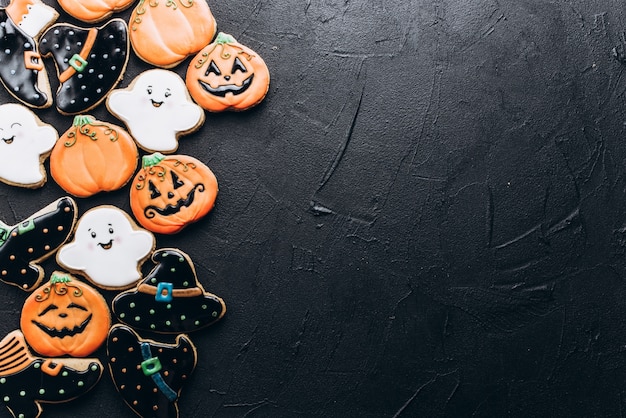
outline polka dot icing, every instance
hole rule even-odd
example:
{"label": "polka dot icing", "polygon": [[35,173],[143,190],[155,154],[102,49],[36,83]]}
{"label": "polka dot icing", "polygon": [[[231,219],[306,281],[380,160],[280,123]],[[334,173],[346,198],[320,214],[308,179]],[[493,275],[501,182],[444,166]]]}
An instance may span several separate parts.
{"label": "polka dot icing", "polygon": [[148,275],[134,288],[119,294],[112,302],[113,311],[121,321],[139,330],[155,331],[161,333],[169,333],[192,332],[212,324],[222,318],[226,311],[226,307],[224,301],[216,295],[206,292],[197,279],[195,269],[189,256],[178,249],[167,248],[155,251],[152,256],[152,261],[157,264]]}

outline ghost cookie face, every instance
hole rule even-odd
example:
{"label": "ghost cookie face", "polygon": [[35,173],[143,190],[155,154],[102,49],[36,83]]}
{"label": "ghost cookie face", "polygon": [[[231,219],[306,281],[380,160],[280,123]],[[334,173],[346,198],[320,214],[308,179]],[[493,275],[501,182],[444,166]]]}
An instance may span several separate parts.
{"label": "ghost cookie face", "polygon": [[50,166],[51,174],[55,181],[66,191],[77,197],[88,197],[97,193],[117,190],[126,184],[132,176],[137,165],[138,159],[138,150],[130,134],[120,127],[107,122],[99,121],[89,115],[79,115],[74,118],[73,124],[61,137],[55,146],[50,157]]}
{"label": "ghost cookie face", "polygon": [[52,126],[44,123],[29,109],[19,104],[5,104],[0,106],[0,180],[11,185],[32,188],[42,187],[48,178],[43,164],[58,139],[58,133]]}
{"label": "ghost cookie face", "polygon": [[196,348],[186,335],[178,335],[173,344],[163,343],[151,340],[142,339],[129,327],[122,325],[116,325],[111,328],[107,341],[107,354],[109,361],[109,368],[114,385],[128,406],[138,415],[142,417],[167,418],[178,418],[178,401],[182,388],[195,368],[197,360]]}
{"label": "ghost cookie face", "polygon": [[52,255],[69,237],[76,223],[77,213],[76,203],[70,197],[64,197],[52,203],[23,221],[13,226],[8,226],[0,222],[0,280],[28,291],[37,286],[43,277],[43,269],[38,263]]}
{"label": "ghost cookie face", "polygon": [[56,95],[56,107],[60,113],[68,115],[76,114],[87,111],[100,103],[111,89],[115,87],[122,77],[129,57],[128,27],[122,19],[112,19],[103,26],[98,28],[83,28],[66,24],[58,24],[51,27],[42,35],[39,44],[42,56],[52,56],[57,68],[60,85]]}
{"label": "ghost cookie face", "polygon": [[264,99],[269,88],[270,76],[268,67],[260,56],[249,48],[237,42],[232,36],[220,32],[215,41],[201,50],[190,63],[186,76],[186,83],[192,97],[200,106],[209,111],[218,112],[229,110],[239,111],[248,109],[256,105]]}
{"label": "ghost cookie face", "polygon": [[53,272],[50,281],[37,289],[26,299],[21,314],[20,327],[29,345],[36,351],[45,356],[55,356],[70,355],[76,357],[84,357],[96,350],[105,340],[110,324],[110,315],[107,302],[96,290],[68,274],[60,272]]}
{"label": "ghost cookie face", "polygon": [[0,79],[10,94],[23,103],[31,107],[40,108],[49,107],[52,103],[52,96],[46,71],[37,44],[37,40],[41,32],[54,23],[59,14],[51,7],[38,0],[10,0],[7,7],[0,7],[0,51],[4,51],[0,55]]}
{"label": "ghost cookie face", "polygon": [[166,156],[157,153],[143,157],[142,168],[134,177],[130,190],[130,203],[133,214],[139,223],[145,228],[151,231],[164,234],[171,234],[179,232],[187,225],[200,219],[210,212],[214,206],[218,191],[217,179],[211,170],[200,161],[192,157],[184,155],[176,155]]}
{"label": "ghost cookie face", "polygon": [[137,56],[148,63],[161,68],[170,68],[179,64],[188,56],[197,52],[210,42],[215,35],[217,24],[205,0],[170,0],[166,1],[140,0],[133,12],[130,19],[130,41]]}
{"label": "ghost cookie face", "polygon": [[3,355],[0,359],[0,399],[15,418],[38,418],[43,411],[43,405],[49,403],[62,403],[70,401],[84,394],[94,387],[99,381],[103,371],[103,367],[99,360],[94,358],[85,359],[69,358],[44,358],[33,355],[30,350],[21,331],[16,330],[5,336],[0,342],[0,351]]}
{"label": "ghost cookie face", "polygon": [[175,72],[159,69],[154,69],[145,72],[135,78],[128,88],[111,92],[107,100],[107,106],[110,112],[124,122],[140,147],[147,151],[169,153],[176,151],[178,147],[178,138],[182,135],[193,132],[201,126],[205,118],[203,109],[193,102],[182,79]]}
{"label": "ghost cookie face", "polygon": [[156,266],[136,288],[119,294],[113,301],[113,312],[123,322],[136,329],[162,333],[175,333],[196,331],[215,323],[223,317],[226,311],[226,306],[223,300],[216,295],[206,292],[198,281],[193,263],[187,254],[177,249],[170,248],[157,250],[153,255],[152,259]]}
{"label": "ghost cookie face", "polygon": [[99,206],[88,211],[79,219],[73,241],[61,247],[57,255],[57,262],[62,266],[73,272],[83,275],[96,285],[106,289],[123,289],[134,285],[141,277],[140,266],[149,256],[155,245],[155,239],[152,233],[138,227],[125,212],[113,206]]}

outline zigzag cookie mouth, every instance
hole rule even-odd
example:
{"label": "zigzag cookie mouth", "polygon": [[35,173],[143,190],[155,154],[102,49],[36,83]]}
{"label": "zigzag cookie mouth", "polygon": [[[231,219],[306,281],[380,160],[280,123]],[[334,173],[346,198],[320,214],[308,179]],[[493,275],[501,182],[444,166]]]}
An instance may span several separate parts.
{"label": "zigzag cookie mouth", "polygon": [[80,324],[76,326],[71,329],[65,327],[60,330],[54,328],[48,327],[34,320],[30,321],[35,325],[44,332],[51,337],[55,338],[63,338],[67,336],[72,337],[83,332],[92,319],[92,314],[88,314],[90,315]]}
{"label": "zigzag cookie mouth", "polygon": [[225,97],[227,93],[232,93],[233,95],[237,95],[241,94],[247,90],[250,86],[253,80],[254,74],[253,74],[242,82],[241,87],[234,84],[221,85],[217,87],[211,87],[208,83],[198,80],[202,88],[211,94],[217,96],[221,97]]}

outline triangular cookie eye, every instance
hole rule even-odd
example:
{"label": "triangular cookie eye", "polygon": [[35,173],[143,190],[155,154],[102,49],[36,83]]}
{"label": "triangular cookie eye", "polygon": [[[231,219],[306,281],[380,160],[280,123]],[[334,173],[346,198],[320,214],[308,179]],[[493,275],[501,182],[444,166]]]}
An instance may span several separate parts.
{"label": "triangular cookie eye", "polygon": [[240,72],[245,73],[247,72],[247,69],[246,68],[238,57],[236,57],[234,61],[233,66],[231,72],[231,74],[235,74],[237,70],[238,71],[242,71]]}
{"label": "triangular cookie eye", "polygon": [[150,193],[150,198],[153,199],[157,198],[157,197],[161,196],[161,193],[151,180],[150,180],[148,184]]}
{"label": "triangular cookie eye", "polygon": [[208,75],[212,73],[215,74],[217,76],[221,75],[221,72],[213,60],[212,59],[205,73],[205,76],[210,76]]}
{"label": "triangular cookie eye", "polygon": [[177,174],[173,171],[171,171],[171,172],[173,187],[174,190],[184,185],[184,182],[180,180]]}

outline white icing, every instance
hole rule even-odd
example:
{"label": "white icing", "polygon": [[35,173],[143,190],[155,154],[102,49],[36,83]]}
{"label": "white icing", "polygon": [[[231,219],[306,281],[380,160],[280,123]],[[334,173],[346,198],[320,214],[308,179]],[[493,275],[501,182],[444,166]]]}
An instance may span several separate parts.
{"label": "white icing", "polygon": [[83,274],[95,284],[105,288],[125,288],[130,286],[141,278],[140,265],[154,248],[155,240],[153,234],[132,224],[130,218],[120,209],[110,206],[101,206],[90,210],[81,217],[77,225],[73,241],[61,247],[57,255],[57,262],[62,266],[70,270]]}
{"label": "white icing", "polygon": [[21,104],[8,103],[0,106],[0,178],[9,183],[24,186],[31,186],[39,184],[45,181],[46,175],[42,162],[43,156],[51,151],[58,138],[58,132],[50,125],[44,124],[38,120],[33,112]]}
{"label": "white icing", "polygon": [[58,13],[51,7],[39,1],[33,1],[32,5],[28,6],[29,13],[22,16],[22,19],[18,23],[19,27],[30,36],[34,38],[57,19]]}
{"label": "white icing", "polygon": [[204,120],[204,110],[191,100],[184,82],[177,74],[171,71],[159,69],[153,69],[140,74],[127,89],[115,90],[109,96],[107,105],[112,114],[124,122],[140,147],[151,152],[174,152],[178,146],[178,136],[195,130]]}

